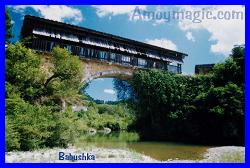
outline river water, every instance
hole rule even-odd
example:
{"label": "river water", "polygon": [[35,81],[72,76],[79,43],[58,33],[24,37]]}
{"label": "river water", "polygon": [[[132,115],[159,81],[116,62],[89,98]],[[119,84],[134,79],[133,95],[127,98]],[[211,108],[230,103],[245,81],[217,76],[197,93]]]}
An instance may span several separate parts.
{"label": "river water", "polygon": [[171,159],[176,160],[176,159],[185,160],[198,160],[202,159],[208,148],[211,148],[211,146],[192,145],[188,144],[169,142],[146,141],[139,141],[137,133],[131,133],[123,132],[121,133],[114,133],[107,135],[103,135],[99,134],[92,136],[84,137],[80,138],[78,142],[77,141],[77,146],[92,146],[108,148],[115,149],[128,149],[145,155],[157,160],[162,161],[166,161]]}

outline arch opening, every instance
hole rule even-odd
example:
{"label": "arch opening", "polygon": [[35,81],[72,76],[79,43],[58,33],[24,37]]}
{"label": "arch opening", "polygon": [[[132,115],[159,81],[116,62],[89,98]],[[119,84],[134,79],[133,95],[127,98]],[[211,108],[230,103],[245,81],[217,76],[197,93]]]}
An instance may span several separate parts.
{"label": "arch opening", "polygon": [[134,97],[134,92],[133,87],[130,82],[131,78],[125,75],[126,76],[118,75],[110,75],[106,76],[100,76],[89,80],[85,87],[83,87],[81,91],[85,95],[91,100],[97,102],[95,103],[99,103],[114,104],[121,101],[132,100]]}

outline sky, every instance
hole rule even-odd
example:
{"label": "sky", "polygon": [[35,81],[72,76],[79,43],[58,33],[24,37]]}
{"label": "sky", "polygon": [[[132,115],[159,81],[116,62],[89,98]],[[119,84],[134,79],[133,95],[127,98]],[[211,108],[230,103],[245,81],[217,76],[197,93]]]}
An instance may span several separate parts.
{"label": "sky", "polygon": [[113,78],[99,78],[92,80],[89,84],[89,86],[85,89],[86,93],[92,97],[97,100],[114,101],[118,100],[117,99],[117,93],[115,89],[113,87]]}
{"label": "sky", "polygon": [[[8,6],[12,20],[14,25],[13,30],[15,37],[11,40],[18,41],[24,16],[27,14],[67,23],[96,30],[155,45],[165,48],[189,54],[184,60],[182,67],[183,74],[193,74],[195,65],[198,64],[206,64],[223,62],[229,55],[234,45],[238,45],[245,44],[245,7],[239,5],[201,6],[182,6],[178,5],[174,6],[166,5],[165,6],[159,5],[152,6],[144,5],[103,5],[79,6],[57,5],[20,5],[16,6]],[[87,91],[94,97],[101,97],[105,100],[115,100],[116,94],[113,88],[112,79],[102,79],[102,80],[93,81],[91,85],[96,85]],[[181,11],[183,15],[178,18],[172,16],[175,11]]]}

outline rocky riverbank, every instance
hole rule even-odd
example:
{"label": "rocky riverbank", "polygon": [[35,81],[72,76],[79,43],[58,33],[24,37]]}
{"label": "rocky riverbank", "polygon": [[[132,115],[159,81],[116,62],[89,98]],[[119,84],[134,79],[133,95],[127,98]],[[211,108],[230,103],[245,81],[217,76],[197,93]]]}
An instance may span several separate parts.
{"label": "rocky riverbank", "polygon": [[226,146],[225,147],[221,147],[211,148],[207,150],[209,151],[205,154],[205,158],[204,161],[209,162],[241,162],[245,162],[245,147],[230,146]]}
{"label": "rocky riverbank", "polygon": [[173,160],[169,160],[166,162],[171,163],[244,163],[245,161],[245,147],[233,146],[222,146],[224,147],[219,147],[209,148],[205,154],[204,155],[204,159],[200,160],[177,160],[179,159]]}
{"label": "rocky riverbank", "polygon": [[[6,156],[6,162],[31,162],[35,163],[40,162],[44,162],[65,163],[67,162],[72,163],[76,163],[74,162],[81,163],[106,162],[131,162],[129,163],[138,162],[154,162],[158,161],[149,157],[136,152],[124,149],[117,149],[101,148],[97,147],[85,149],[82,149],[74,147],[69,147],[71,148],[63,149],[56,148],[50,149],[44,149],[35,151],[21,152],[7,152],[5,156]],[[86,157],[87,154],[95,156],[95,160],[59,160],[59,152],[63,152],[66,154],[64,155],[71,153],[71,155],[81,155],[83,152]]]}
{"label": "rocky riverbank", "polygon": [[[72,146],[66,149],[55,148],[51,149],[43,149],[35,151],[21,152],[6,152],[5,159],[7,163],[28,163],[32,162],[35,163],[40,162],[63,163],[67,162],[72,163],[88,163],[99,162],[97,163],[104,162],[127,162],[131,163],[146,162],[161,162],[142,154],[134,152],[134,151],[126,149],[114,149],[94,147],[83,149]],[[222,147],[210,148],[204,155],[204,159],[200,160],[177,160],[179,159],[163,161],[163,162],[168,163],[209,163],[213,162],[216,163],[245,162],[245,147],[226,146]],[[66,155],[71,155],[71,159],[76,155],[87,156],[87,154],[95,156],[95,160],[86,160],[87,158],[85,156],[85,160],[59,160],[59,153],[62,152]]]}

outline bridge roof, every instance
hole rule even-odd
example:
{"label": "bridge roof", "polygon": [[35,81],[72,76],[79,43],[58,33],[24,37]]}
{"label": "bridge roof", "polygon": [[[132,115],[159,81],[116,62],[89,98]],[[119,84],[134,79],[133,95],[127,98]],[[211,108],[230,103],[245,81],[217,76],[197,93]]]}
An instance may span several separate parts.
{"label": "bridge roof", "polygon": [[[37,22],[44,24],[44,26],[48,25],[62,28],[62,26],[64,30],[68,30],[73,32],[81,34],[82,33],[86,34],[90,34],[94,36],[96,36],[107,39],[111,39],[111,40],[127,44],[134,46],[138,46],[139,47],[148,49],[153,50],[159,51],[163,53],[170,54],[176,56],[177,61],[178,60],[180,59],[182,60],[185,56],[189,56],[185,53],[180,52],[152,45],[138,41],[130,39],[115,35],[87,28],[83,27],[81,27],[69,24],[51,20],[38,17],[29,15],[25,15],[25,20],[34,20]],[[24,36],[27,31],[25,26],[32,26],[30,25],[24,24],[22,28],[22,30],[21,35]]]}

